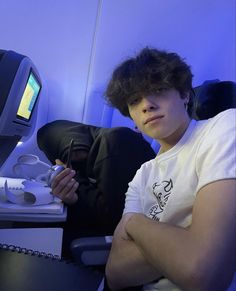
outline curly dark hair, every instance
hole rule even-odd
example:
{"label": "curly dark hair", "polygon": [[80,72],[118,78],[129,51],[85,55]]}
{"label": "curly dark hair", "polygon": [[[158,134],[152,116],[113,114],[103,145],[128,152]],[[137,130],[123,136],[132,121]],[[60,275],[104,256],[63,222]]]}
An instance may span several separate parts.
{"label": "curly dark hair", "polygon": [[119,110],[124,116],[130,116],[128,108],[128,104],[132,102],[132,100],[145,96],[154,94],[160,90],[158,89],[168,89],[175,88],[180,94],[183,99],[186,93],[190,93],[190,99],[188,105],[188,113],[191,117],[193,109],[193,100],[194,95],[192,87],[192,75],[190,67],[177,54],[146,47],[135,57],[127,60],[122,63],[115,69],[109,82],[105,93],[105,97],[108,103]]}

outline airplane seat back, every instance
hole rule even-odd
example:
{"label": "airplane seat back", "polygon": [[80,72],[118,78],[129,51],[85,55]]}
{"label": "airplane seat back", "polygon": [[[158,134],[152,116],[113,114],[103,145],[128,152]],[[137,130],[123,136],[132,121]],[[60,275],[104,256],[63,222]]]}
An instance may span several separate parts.
{"label": "airplane seat back", "polygon": [[236,83],[232,81],[221,81],[217,79],[215,80],[209,80],[205,81],[202,85],[194,88],[195,96],[195,118],[201,120],[211,118],[223,111],[232,108],[236,108]]}
{"label": "airplane seat back", "polygon": [[[14,51],[1,49],[0,52],[0,172],[1,176],[13,176],[12,169],[12,165],[14,162],[15,155],[19,155],[23,151],[27,151],[27,147],[36,151],[36,145],[32,140],[39,123],[47,122],[46,108],[45,107],[43,116],[39,116],[38,112],[43,108],[39,108],[39,99],[41,99],[43,83],[38,71],[36,67],[30,58]],[[40,106],[46,106],[40,102]],[[18,146],[20,141],[22,144]]]}

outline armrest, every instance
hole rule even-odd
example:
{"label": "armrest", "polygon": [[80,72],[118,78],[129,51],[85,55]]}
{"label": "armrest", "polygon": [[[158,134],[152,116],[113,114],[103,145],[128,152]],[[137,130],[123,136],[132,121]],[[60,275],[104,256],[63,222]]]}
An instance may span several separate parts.
{"label": "armrest", "polygon": [[112,236],[101,236],[99,237],[88,237],[80,238],[73,240],[70,246],[71,251],[73,256],[77,263],[82,264],[88,266],[100,266],[105,265],[110,251],[112,240]]}

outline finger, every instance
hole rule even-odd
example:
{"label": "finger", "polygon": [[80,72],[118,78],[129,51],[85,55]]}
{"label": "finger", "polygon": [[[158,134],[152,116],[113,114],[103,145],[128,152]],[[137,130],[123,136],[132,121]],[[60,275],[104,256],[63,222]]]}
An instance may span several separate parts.
{"label": "finger", "polygon": [[66,184],[64,188],[59,192],[57,196],[63,201],[67,203],[75,203],[77,201],[78,197],[76,193],[75,192],[77,189],[79,185],[79,183],[73,179],[68,183]]}
{"label": "finger", "polygon": [[75,173],[75,171],[68,168],[67,168],[61,172],[53,179],[52,184],[52,189],[55,190],[55,188],[60,187],[58,188],[63,188],[63,185],[67,183],[74,177]]}
{"label": "finger", "polygon": [[76,181],[72,186],[69,192],[65,193],[67,194],[63,196],[63,201],[67,203],[74,203],[78,200],[78,196],[75,191],[76,191],[79,185],[78,181],[77,183]]}
{"label": "finger", "polygon": [[65,185],[65,186],[62,191],[62,194],[65,198],[68,197],[77,190],[78,186],[78,182],[76,180],[72,179]]}
{"label": "finger", "polygon": [[78,189],[79,184],[75,179],[71,178],[69,180],[65,179],[61,180],[57,185],[57,186],[52,189],[53,194],[57,195],[61,195],[59,196],[63,197],[68,194],[68,192],[74,191]]}
{"label": "finger", "polygon": [[64,165],[64,164],[60,159],[56,159],[55,162],[56,165]]}

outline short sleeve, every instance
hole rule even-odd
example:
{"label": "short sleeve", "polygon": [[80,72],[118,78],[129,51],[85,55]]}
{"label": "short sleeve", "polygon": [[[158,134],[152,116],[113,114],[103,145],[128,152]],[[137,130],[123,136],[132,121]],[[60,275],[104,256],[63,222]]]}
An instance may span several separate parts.
{"label": "short sleeve", "polygon": [[145,189],[146,171],[145,172],[146,167],[145,167],[147,163],[146,163],[141,166],[141,167],[136,173],[136,174],[133,179],[129,184],[129,185],[128,189],[126,193],[125,206],[123,214],[130,212],[141,213],[143,213],[143,210],[141,198],[141,193],[145,193]]}
{"label": "short sleeve", "polygon": [[236,137],[235,139],[236,131],[236,110],[231,109],[221,113],[209,123],[209,127],[205,134],[197,152],[196,165],[197,174],[199,179],[198,187],[197,192],[204,186],[212,182],[219,180],[236,178]]}

